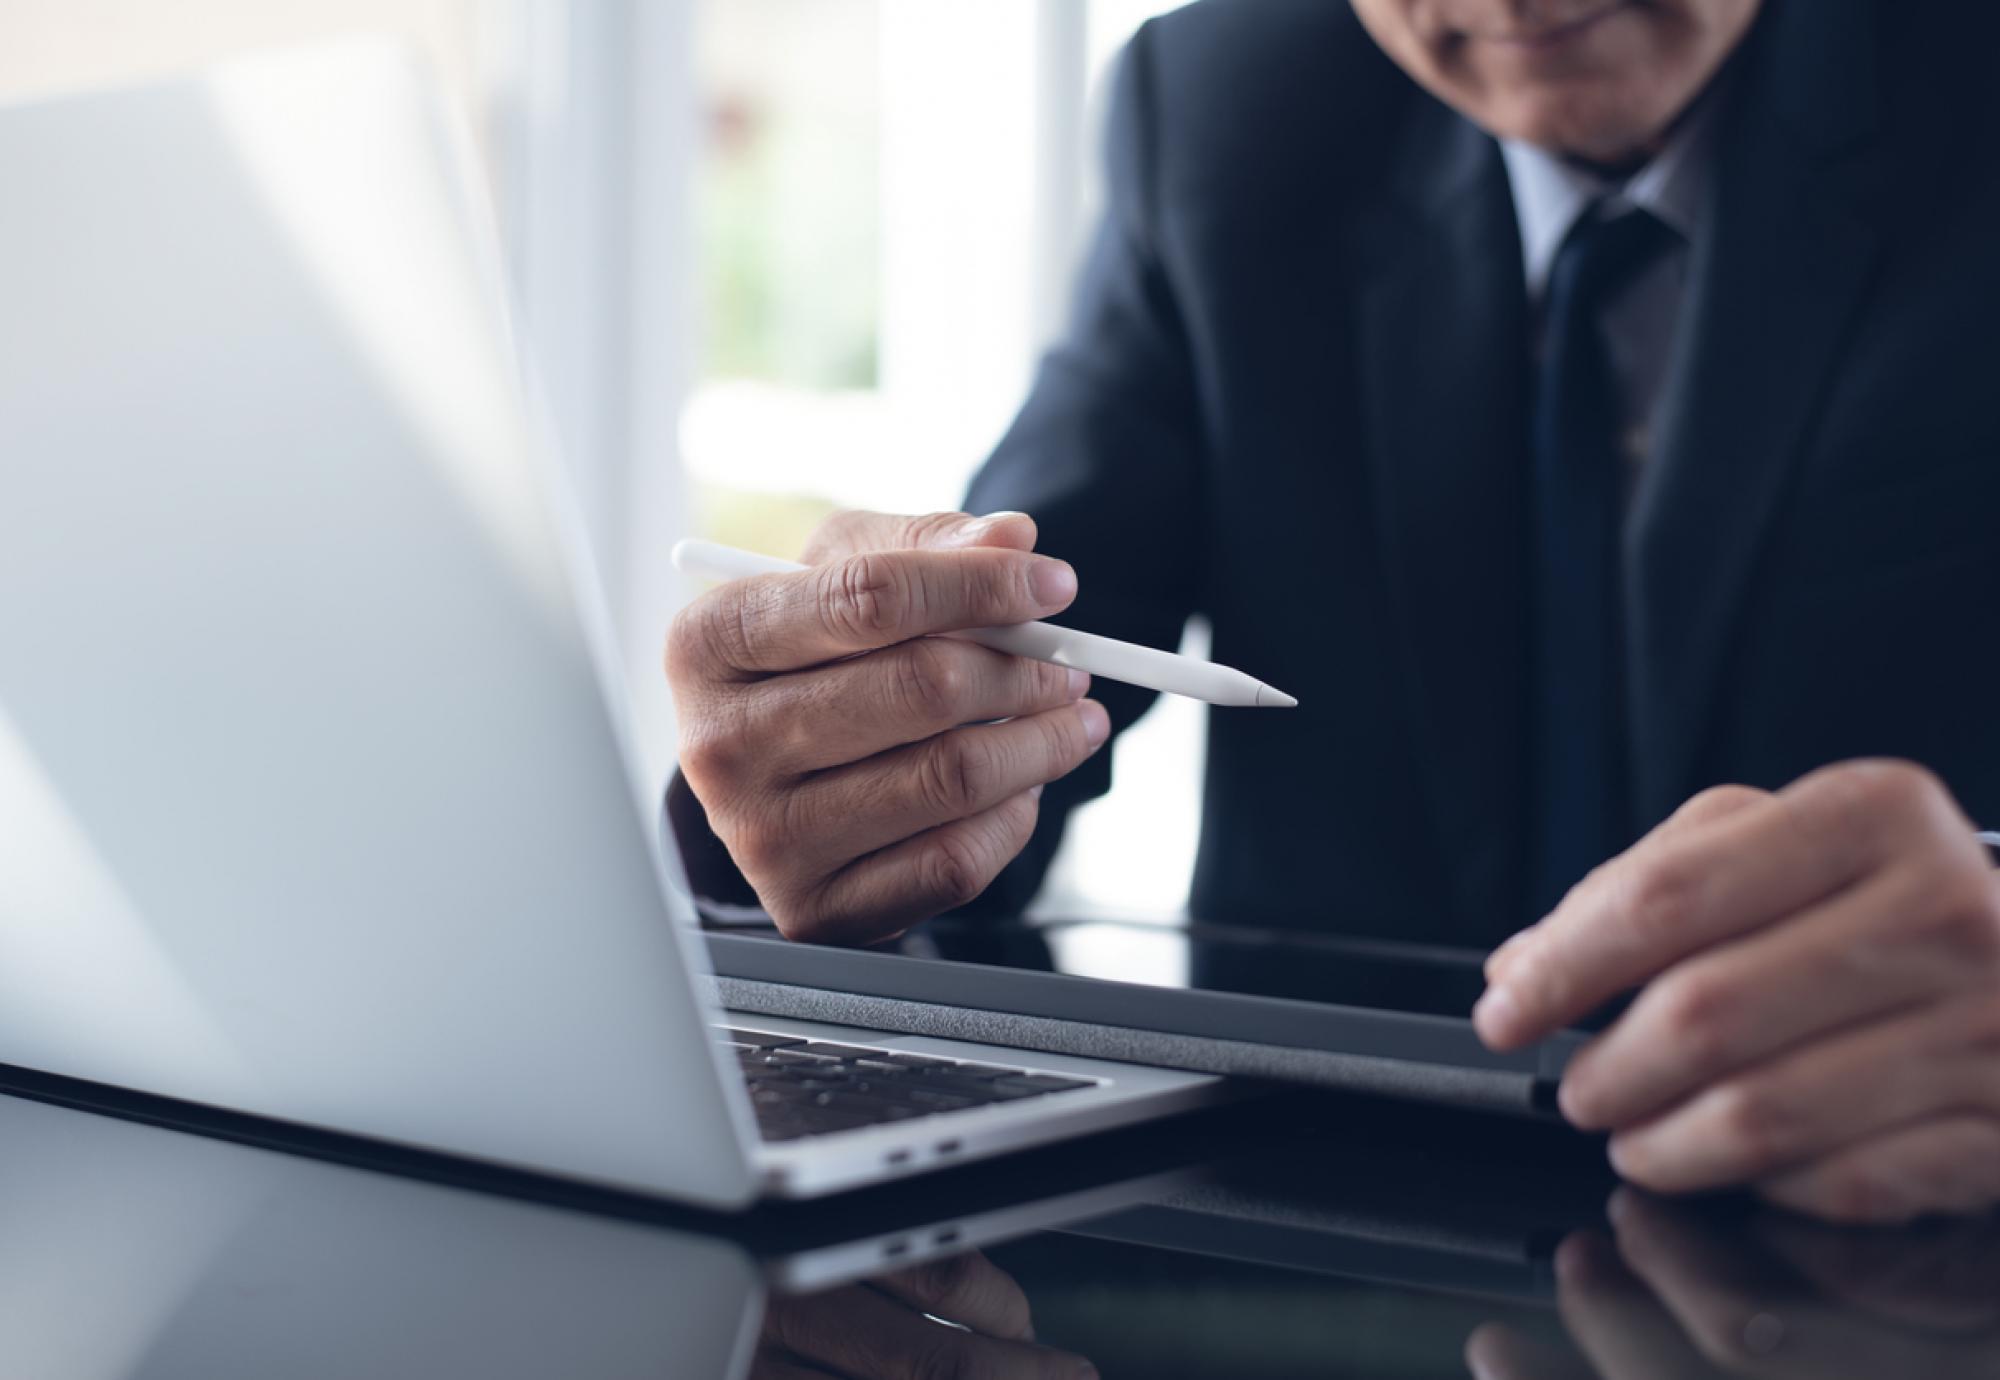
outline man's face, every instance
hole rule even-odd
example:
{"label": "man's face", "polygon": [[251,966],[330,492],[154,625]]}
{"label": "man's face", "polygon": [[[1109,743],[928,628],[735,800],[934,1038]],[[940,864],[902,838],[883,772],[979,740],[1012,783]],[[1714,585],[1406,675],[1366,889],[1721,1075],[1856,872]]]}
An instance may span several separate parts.
{"label": "man's face", "polygon": [[1646,153],[1711,78],[1747,31],[1763,0],[1351,0],[1363,24],[1388,55],[1428,90],[1491,133],[1601,163],[1618,163]]}

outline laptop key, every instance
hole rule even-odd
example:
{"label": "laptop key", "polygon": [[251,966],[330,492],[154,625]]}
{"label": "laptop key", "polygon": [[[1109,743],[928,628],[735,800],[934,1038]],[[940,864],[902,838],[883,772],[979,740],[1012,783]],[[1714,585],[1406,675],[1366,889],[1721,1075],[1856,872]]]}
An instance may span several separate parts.
{"label": "laptop key", "polygon": [[813,1041],[808,1041],[801,1048],[804,1053],[845,1060],[876,1059],[883,1056],[884,1050]]}
{"label": "laptop key", "polygon": [[958,1062],[951,1065],[950,1073],[962,1077],[984,1079],[996,1079],[1023,1074],[1023,1069],[966,1062]]}
{"label": "laptop key", "polygon": [[1051,1090],[1016,1086],[1010,1086],[1011,1080],[997,1080],[985,1086],[984,1097],[994,1101],[1012,1101],[1046,1095]]}
{"label": "laptop key", "polygon": [[837,1065],[837,1061],[830,1060],[789,1050],[767,1050],[745,1061],[754,1066],[764,1068],[829,1068]]}
{"label": "laptop key", "polygon": [[805,1041],[799,1038],[726,1027],[714,1027],[716,1035],[729,1042],[755,1048],[777,1048],[804,1045]]}
{"label": "laptop key", "polygon": [[997,1081],[996,1087],[1011,1090],[1018,1089],[1036,1092],[1056,1092],[1097,1086],[1093,1081],[1045,1075],[1022,1074]]}
{"label": "laptop key", "polygon": [[877,1051],[870,1058],[905,1068],[918,1069],[949,1069],[955,1067],[954,1061],[925,1056],[892,1052],[886,1053]]}
{"label": "laptop key", "polygon": [[937,1092],[945,1092],[969,1097],[982,1101],[994,1100],[999,1084],[1006,1080],[995,1080],[959,1077],[953,1074],[941,1072],[927,1072],[914,1078],[901,1081],[896,1086],[900,1089],[919,1089]]}
{"label": "laptop key", "polygon": [[911,1119],[930,1114],[927,1110],[891,1100],[844,1091],[824,1091],[812,1096],[810,1106],[828,1107],[865,1115],[878,1122]]}
{"label": "laptop key", "polygon": [[873,1074],[885,1076],[906,1076],[912,1072],[908,1068],[878,1058],[853,1061],[853,1066],[857,1072],[864,1074]]}

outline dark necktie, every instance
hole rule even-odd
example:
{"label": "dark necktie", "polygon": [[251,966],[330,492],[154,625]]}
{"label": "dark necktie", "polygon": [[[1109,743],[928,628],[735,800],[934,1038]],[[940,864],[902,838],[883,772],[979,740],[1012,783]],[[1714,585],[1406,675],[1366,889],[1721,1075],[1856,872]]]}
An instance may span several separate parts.
{"label": "dark necktie", "polygon": [[1569,886],[1628,842],[1628,754],[1622,671],[1620,536],[1624,507],[1622,417],[1602,327],[1604,305],[1671,241],[1672,231],[1651,214],[1636,209],[1605,219],[1595,207],[1578,220],[1557,255],[1548,285],[1533,434],[1535,687],[1531,734],[1536,809],[1530,902],[1537,917],[1551,909]]}

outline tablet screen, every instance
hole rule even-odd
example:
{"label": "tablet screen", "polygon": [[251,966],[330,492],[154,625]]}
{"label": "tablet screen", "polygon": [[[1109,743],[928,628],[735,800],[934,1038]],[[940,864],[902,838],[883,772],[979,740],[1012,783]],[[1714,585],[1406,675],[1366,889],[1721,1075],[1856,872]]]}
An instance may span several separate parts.
{"label": "tablet screen", "polygon": [[[1191,992],[1209,992],[1464,1020],[1484,989],[1482,952],[1303,932],[1304,927],[1280,929],[1124,920],[1032,917],[1010,921],[948,917],[931,921],[869,952],[1060,975]],[[722,931],[785,943],[769,926],[730,926]],[[1601,1029],[1619,1008],[1613,1006],[1575,1025],[1581,1029]]]}

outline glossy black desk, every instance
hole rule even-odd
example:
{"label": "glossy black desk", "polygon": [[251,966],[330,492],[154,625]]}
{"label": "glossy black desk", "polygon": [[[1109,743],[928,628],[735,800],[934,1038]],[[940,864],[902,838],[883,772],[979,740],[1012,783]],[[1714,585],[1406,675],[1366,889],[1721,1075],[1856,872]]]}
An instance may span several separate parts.
{"label": "glossy black desk", "polygon": [[147,1105],[119,1105],[119,1117],[11,1095],[0,1098],[0,1375],[27,1380],[232,1380],[236,1377],[729,1377],[996,1377],[1399,1377],[1866,1377],[1871,1380],[2000,1375],[2000,1219],[1888,1231],[1839,1231],[1727,1201],[1673,1205],[1612,1193],[1598,1147],[1555,1129],[1349,1100],[1299,1100],[1152,1128],[818,1206],[723,1219],[328,1142],[290,1153],[243,1143],[257,1128],[223,1118],[202,1135],[126,1119]]}

